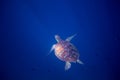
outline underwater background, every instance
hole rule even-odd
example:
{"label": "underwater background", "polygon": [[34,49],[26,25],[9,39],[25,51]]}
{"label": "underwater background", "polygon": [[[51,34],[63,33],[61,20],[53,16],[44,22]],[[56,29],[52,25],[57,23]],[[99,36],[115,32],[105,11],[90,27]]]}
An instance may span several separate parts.
{"label": "underwater background", "polygon": [[[0,41],[0,80],[120,80],[120,23],[120,0],[1,0],[0,3]],[[70,36],[77,34],[77,36],[73,38],[71,42],[76,46],[80,53],[80,60],[84,62],[84,65],[77,64],[73,63],[72,64],[71,68],[67,71],[64,70],[65,63],[59,60],[54,54],[54,52],[48,55],[52,45],[56,43],[53,35],[58,34],[63,40]]]}

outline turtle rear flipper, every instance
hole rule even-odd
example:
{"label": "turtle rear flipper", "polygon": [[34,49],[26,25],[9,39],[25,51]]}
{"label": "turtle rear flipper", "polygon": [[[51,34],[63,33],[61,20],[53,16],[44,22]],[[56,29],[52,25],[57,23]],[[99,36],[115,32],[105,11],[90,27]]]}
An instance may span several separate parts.
{"label": "turtle rear flipper", "polygon": [[71,68],[71,63],[67,61],[65,65],[65,70],[67,70]]}

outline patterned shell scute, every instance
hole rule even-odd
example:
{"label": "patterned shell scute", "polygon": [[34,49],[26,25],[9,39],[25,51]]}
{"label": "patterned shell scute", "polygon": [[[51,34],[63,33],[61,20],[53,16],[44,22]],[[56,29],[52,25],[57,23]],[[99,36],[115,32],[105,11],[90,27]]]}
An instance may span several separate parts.
{"label": "patterned shell scute", "polygon": [[79,57],[78,51],[75,47],[74,45],[67,41],[60,41],[62,42],[58,42],[56,45],[55,50],[55,54],[59,59],[63,61],[76,62]]}

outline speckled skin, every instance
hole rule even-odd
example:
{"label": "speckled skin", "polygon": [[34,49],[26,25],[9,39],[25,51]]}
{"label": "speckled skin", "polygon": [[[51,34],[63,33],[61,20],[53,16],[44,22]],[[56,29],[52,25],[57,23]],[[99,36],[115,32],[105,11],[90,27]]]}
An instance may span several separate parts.
{"label": "speckled skin", "polygon": [[69,43],[71,42],[61,40],[61,41],[56,44],[55,47],[55,54],[57,57],[58,58],[61,60],[67,62],[65,61],[72,62],[76,62],[77,60],[78,58],[79,60],[79,52],[78,51],[73,44]]}

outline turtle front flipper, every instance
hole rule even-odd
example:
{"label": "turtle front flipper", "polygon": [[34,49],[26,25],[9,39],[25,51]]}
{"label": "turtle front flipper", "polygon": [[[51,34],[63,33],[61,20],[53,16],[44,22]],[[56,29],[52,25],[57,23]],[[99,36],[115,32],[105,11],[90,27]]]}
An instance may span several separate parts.
{"label": "turtle front flipper", "polygon": [[55,49],[55,43],[51,48],[50,53]]}
{"label": "turtle front flipper", "polygon": [[78,34],[75,34],[71,36],[67,38],[66,37],[66,41],[70,41]]}
{"label": "turtle front flipper", "polygon": [[51,48],[48,54],[47,53],[47,57],[55,48],[55,43]]}
{"label": "turtle front flipper", "polygon": [[85,64],[80,60],[78,58],[77,63],[81,64]]}
{"label": "turtle front flipper", "polygon": [[51,49],[47,55],[49,55],[55,48],[55,43],[51,48]]}
{"label": "turtle front flipper", "polygon": [[70,69],[71,65],[71,63],[67,61],[65,65],[65,70],[66,70]]}

